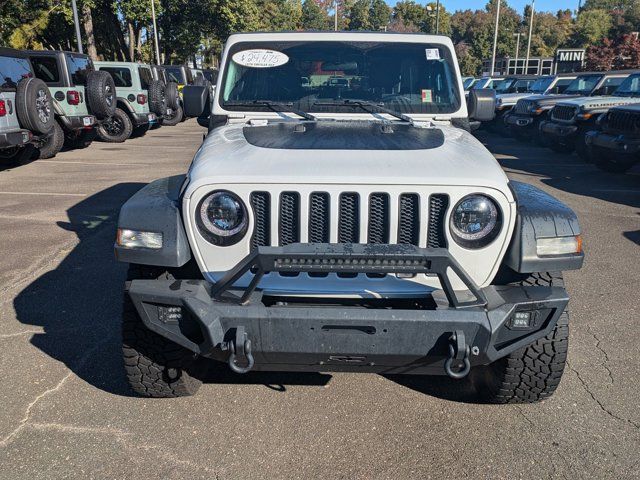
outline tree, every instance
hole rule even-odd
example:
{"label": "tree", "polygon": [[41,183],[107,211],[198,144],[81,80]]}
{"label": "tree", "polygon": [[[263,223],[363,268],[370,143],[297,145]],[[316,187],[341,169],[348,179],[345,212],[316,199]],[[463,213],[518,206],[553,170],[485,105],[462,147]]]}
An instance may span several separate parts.
{"label": "tree", "polygon": [[586,65],[589,70],[603,71],[615,69],[625,69],[638,68],[640,65],[640,40],[632,35],[625,35],[615,40],[605,39],[598,45],[593,45],[587,49],[586,58]]}
{"label": "tree", "polygon": [[403,26],[411,31],[421,31],[427,16],[426,9],[412,0],[402,0],[397,2],[393,10],[393,20],[396,22],[400,22]]}
{"label": "tree", "polygon": [[608,37],[608,33],[612,26],[612,19],[610,14],[606,10],[600,9],[590,9],[581,12],[576,21],[574,39],[574,44],[578,45],[589,46],[600,42],[604,39]]}
{"label": "tree", "polygon": [[383,0],[372,0],[369,11],[369,19],[370,25],[372,30],[379,30],[388,28],[390,20],[392,10],[387,3]]}
{"label": "tree", "polygon": [[369,16],[371,4],[369,0],[354,0],[348,7],[346,14],[349,19],[349,30],[371,30],[371,25]]}
{"label": "tree", "polygon": [[325,30],[328,26],[328,18],[325,10],[322,9],[319,3],[315,0],[304,0],[302,4],[302,28],[306,30]]}
{"label": "tree", "polygon": [[[431,2],[426,5],[427,13],[423,22],[422,31],[431,34],[436,34],[436,24],[437,2]],[[451,15],[447,12],[441,2],[440,5],[439,28],[438,33],[444,35],[450,35],[451,31]]]}

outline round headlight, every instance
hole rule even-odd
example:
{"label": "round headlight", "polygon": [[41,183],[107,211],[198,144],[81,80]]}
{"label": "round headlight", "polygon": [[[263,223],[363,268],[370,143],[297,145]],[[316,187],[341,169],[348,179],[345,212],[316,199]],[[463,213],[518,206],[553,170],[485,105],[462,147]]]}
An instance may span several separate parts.
{"label": "round headlight", "polygon": [[450,222],[450,228],[453,238],[459,245],[469,248],[480,248],[485,246],[495,239],[500,230],[501,224],[501,216],[499,208],[493,200],[486,196],[478,194],[474,194],[465,197],[457,203],[452,212]]}
{"label": "round headlight", "polygon": [[216,191],[205,197],[201,201],[198,207],[196,218],[198,227],[201,233],[207,240],[215,245],[222,246],[228,246],[236,243],[246,234],[248,223],[248,217],[246,208],[240,198],[231,192],[225,191]]}

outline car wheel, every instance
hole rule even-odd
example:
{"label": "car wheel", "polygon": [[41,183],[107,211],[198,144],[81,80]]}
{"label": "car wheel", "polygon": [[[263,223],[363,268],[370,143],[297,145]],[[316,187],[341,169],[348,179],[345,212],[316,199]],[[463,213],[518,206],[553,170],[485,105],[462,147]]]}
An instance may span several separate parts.
{"label": "car wheel", "polygon": [[96,129],[91,129],[89,130],[83,130],[79,132],[72,136],[66,136],[65,138],[64,147],[71,149],[83,149],[88,147],[95,139],[97,135]]}
{"label": "car wheel", "polygon": [[182,107],[178,105],[178,108],[173,110],[170,115],[165,115],[163,121],[163,126],[174,126],[182,121],[183,113]]}
{"label": "car wheel", "polygon": [[113,79],[109,73],[105,71],[91,71],[87,77],[87,86],[86,88],[87,102],[93,115],[100,120],[104,120],[114,115],[117,104],[117,97],[115,84]]}
{"label": "car wheel", "polygon": [[36,134],[46,135],[51,133],[56,122],[54,114],[52,97],[48,87],[42,80],[33,77],[23,79],[18,83],[15,100],[16,104],[16,111],[20,125]]}
{"label": "car wheel", "polygon": [[621,153],[612,154],[611,150],[600,148],[602,147],[592,146],[590,156],[593,162],[597,168],[603,171],[611,173],[625,173],[635,165],[640,162],[640,158],[627,154],[619,154]]}
{"label": "car wheel", "polygon": [[145,135],[147,131],[149,131],[151,125],[149,123],[142,125],[133,128],[132,134],[131,134],[130,138],[137,138],[141,137]]}
{"label": "car wheel", "polygon": [[121,143],[127,140],[131,136],[133,129],[133,125],[128,115],[124,111],[119,108],[116,108],[114,115],[97,127],[97,135],[100,140],[111,143]]}
{"label": "car wheel", "polygon": [[53,124],[54,126],[52,132],[37,145],[37,158],[42,159],[54,158],[64,145],[65,136],[62,128],[56,120]]}
{"label": "car wheel", "polygon": [[[546,336],[526,347],[519,349],[489,365],[472,369],[471,379],[481,399],[489,403],[533,403],[549,397],[554,393],[561,380],[567,358],[569,334],[569,314],[566,309],[560,316],[554,329]],[[515,284],[525,286],[564,286],[562,274],[558,272],[531,273],[531,275]]]}

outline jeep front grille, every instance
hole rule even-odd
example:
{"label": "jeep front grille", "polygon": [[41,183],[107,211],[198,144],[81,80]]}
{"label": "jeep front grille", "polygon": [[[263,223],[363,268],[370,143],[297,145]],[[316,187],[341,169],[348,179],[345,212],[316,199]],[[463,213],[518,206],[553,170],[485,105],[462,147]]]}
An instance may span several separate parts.
{"label": "jeep front grille", "polygon": [[618,132],[625,132],[629,133],[640,132],[640,115],[632,112],[624,111],[611,110],[608,116],[607,125],[608,129]]}
{"label": "jeep front grille", "polygon": [[530,107],[534,104],[532,101],[526,100],[520,100],[516,103],[515,112],[517,114],[529,114],[530,112]]}
{"label": "jeep front grille", "polygon": [[[429,212],[421,212],[421,196],[416,193],[404,193],[393,197],[385,192],[374,192],[362,194],[357,192],[343,192],[338,195],[337,208],[332,211],[332,196],[327,192],[312,192],[304,200],[298,192],[284,191],[278,195],[278,205],[273,205],[271,195],[267,192],[251,192],[250,200],[254,216],[254,228],[251,244],[252,248],[263,246],[287,245],[301,241],[301,232],[306,231],[308,241],[312,243],[329,243],[333,240],[339,243],[368,243],[377,244],[392,243],[392,239],[397,243],[413,244],[419,246],[422,229],[425,228],[426,246],[434,248],[447,246],[445,231],[446,215],[450,200],[446,194],[433,194],[424,199]],[[271,226],[277,221],[277,238],[271,238]],[[304,204],[308,210],[307,215],[301,215]],[[303,217],[307,219],[307,225],[300,225]],[[272,215],[274,207],[277,211],[277,215]],[[360,215],[367,215],[364,220]]]}
{"label": "jeep front grille", "polygon": [[551,115],[552,119],[556,120],[565,121],[571,121],[574,117],[576,112],[576,108],[572,106],[562,105],[556,105],[552,110]]}

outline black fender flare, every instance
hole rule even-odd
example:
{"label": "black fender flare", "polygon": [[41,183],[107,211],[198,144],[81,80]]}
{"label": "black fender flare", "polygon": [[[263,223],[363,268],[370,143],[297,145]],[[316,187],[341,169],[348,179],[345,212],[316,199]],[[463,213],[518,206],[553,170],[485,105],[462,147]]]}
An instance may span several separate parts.
{"label": "black fender flare", "polygon": [[117,96],[117,108],[119,108],[127,113],[130,117],[134,115],[134,111],[129,102],[126,98]]}

